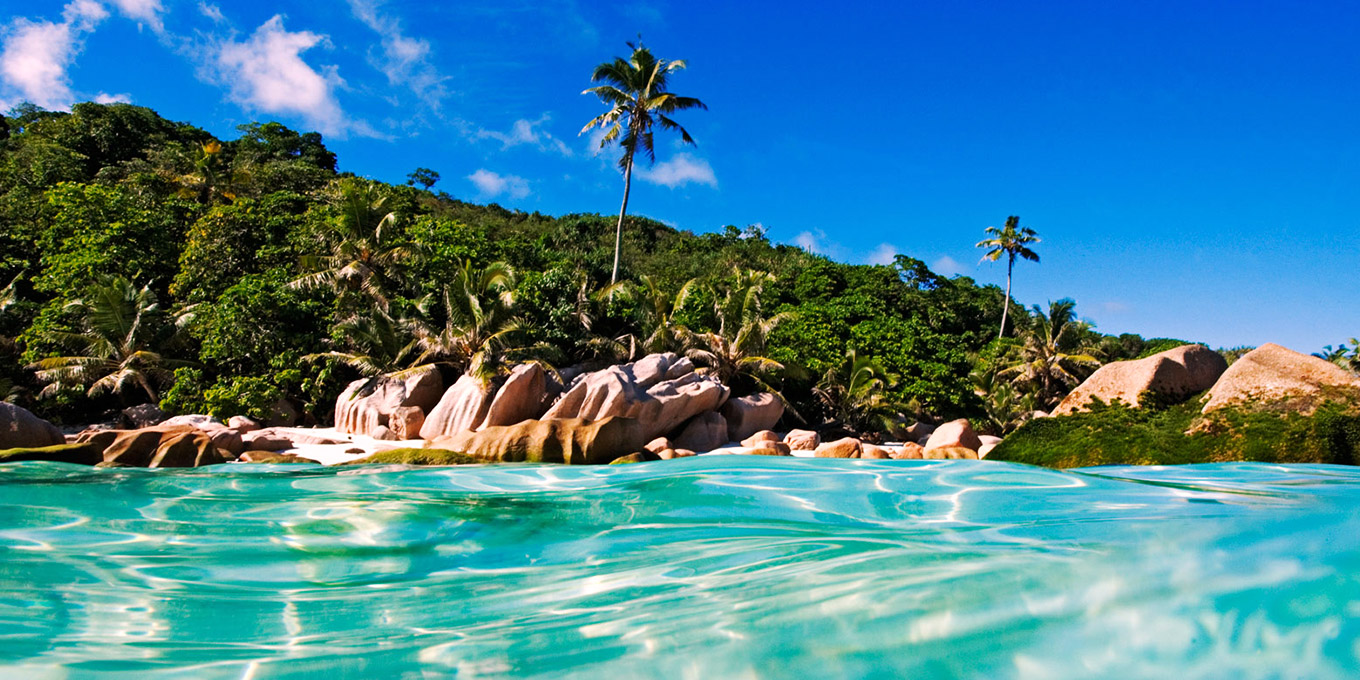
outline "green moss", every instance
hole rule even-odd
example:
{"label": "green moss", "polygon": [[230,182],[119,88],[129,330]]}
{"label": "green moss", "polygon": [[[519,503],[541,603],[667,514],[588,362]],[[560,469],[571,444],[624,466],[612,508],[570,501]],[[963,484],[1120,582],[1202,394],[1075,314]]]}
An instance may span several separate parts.
{"label": "green moss", "polygon": [[1057,468],[1065,468],[1115,464],[1124,465],[1165,465],[1239,461],[1352,464],[1360,459],[1360,418],[1355,409],[1333,402],[1322,405],[1313,416],[1256,410],[1249,406],[1223,409],[1206,418],[1199,415],[1200,400],[1192,399],[1186,403],[1162,409],[1136,409],[1118,404],[1083,413],[1031,421],[1009,436],[991,452],[987,458]]}
{"label": "green moss", "polygon": [[94,465],[103,461],[103,449],[91,443],[82,444],[64,444],[45,447],[25,448],[16,448],[0,450],[0,463],[27,461],[40,461],[59,462],[86,465]]}
{"label": "green moss", "polygon": [[346,463],[346,465],[359,464],[394,464],[440,466],[455,465],[478,464],[486,462],[464,453],[441,449],[409,448],[402,448],[377,452],[367,457]]}

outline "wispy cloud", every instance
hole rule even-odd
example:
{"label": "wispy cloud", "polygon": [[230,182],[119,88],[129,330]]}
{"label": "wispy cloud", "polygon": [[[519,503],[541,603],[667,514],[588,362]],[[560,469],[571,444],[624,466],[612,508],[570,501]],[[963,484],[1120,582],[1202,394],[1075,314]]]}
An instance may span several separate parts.
{"label": "wispy cloud", "polygon": [[206,2],[200,2],[198,8],[201,14],[216,24],[223,24],[227,23],[227,19],[223,14],[219,6]]}
{"label": "wispy cloud", "polygon": [[83,37],[109,16],[104,6],[93,0],[74,0],[63,7],[63,22],[31,21],[22,17],[14,19],[4,31],[3,48],[0,52],[0,80],[4,83],[3,102],[6,108],[25,100],[49,109],[67,109],[74,101],[68,70],[83,47]]}
{"label": "wispy cloud", "polygon": [[865,264],[880,265],[888,265],[893,263],[898,252],[897,247],[889,243],[882,243],[871,252],[865,259]]}
{"label": "wispy cloud", "polygon": [[532,121],[521,119],[515,121],[508,132],[504,132],[480,129],[473,134],[473,138],[479,140],[488,139],[499,141],[504,149],[522,145],[532,145],[541,150],[554,152],[570,158],[575,153],[562,141],[543,128],[551,119],[549,114],[545,113],[536,120]]}
{"label": "wispy cloud", "polygon": [[527,197],[530,193],[529,183],[524,178],[512,175],[501,175],[495,172],[484,169],[480,169],[467,177],[475,185],[483,198],[492,198],[503,194],[513,199],[521,199]]}
{"label": "wispy cloud", "polygon": [[671,160],[660,163],[651,168],[639,168],[637,172],[640,178],[651,183],[674,188],[693,183],[706,185],[716,188],[718,184],[713,170],[705,159],[695,157],[687,153],[678,153]]}
{"label": "wispy cloud", "polygon": [[300,116],[309,125],[327,134],[342,136],[349,132],[376,137],[375,132],[363,121],[350,120],[343,112],[334,91],[345,84],[335,66],[312,67],[302,57],[303,53],[319,45],[330,46],[326,36],[307,31],[291,32],[284,27],[282,16],[276,15],[261,25],[249,39],[243,42],[228,40],[218,45],[214,65],[218,79],[229,87],[231,99],[244,107],[269,113]]}
{"label": "wispy cloud", "polygon": [[844,260],[846,253],[846,249],[838,243],[830,239],[825,231],[821,229],[813,229],[800,232],[794,238],[794,244],[806,251],[836,260]]}
{"label": "wispy cloud", "polygon": [[429,41],[408,36],[397,18],[381,12],[383,0],[348,0],[353,15],[380,36],[381,55],[370,53],[370,62],[387,76],[389,83],[406,87],[431,106],[436,106],[449,95],[446,86],[448,78],[440,74],[429,60],[432,49]]}
{"label": "wispy cloud", "polygon": [[935,260],[930,266],[931,270],[935,273],[943,276],[950,277],[962,274],[966,267],[948,255],[944,255]]}
{"label": "wispy cloud", "polygon": [[131,94],[125,93],[111,94],[102,92],[95,96],[93,101],[100,104],[129,103],[133,102]]}
{"label": "wispy cloud", "polygon": [[162,15],[165,10],[160,0],[110,0],[124,16],[139,22],[149,27],[157,34],[163,34],[165,30]]}

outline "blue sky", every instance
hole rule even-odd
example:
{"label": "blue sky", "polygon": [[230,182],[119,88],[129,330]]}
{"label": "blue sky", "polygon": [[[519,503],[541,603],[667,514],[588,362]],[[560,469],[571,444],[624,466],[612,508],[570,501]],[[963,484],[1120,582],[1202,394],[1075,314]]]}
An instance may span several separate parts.
{"label": "blue sky", "polygon": [[983,229],[1015,214],[1040,233],[1042,264],[1017,264],[1015,297],[1026,305],[1072,296],[1080,313],[1106,332],[1179,337],[1227,347],[1275,341],[1308,353],[1360,334],[1360,140],[1360,51],[1354,46],[1360,8],[1350,3],[1230,2],[583,3],[566,0],[437,3],[367,0],[202,3],[198,0],[3,1],[0,107],[27,99],[55,109],[83,100],[131,101],[232,139],[236,124],[265,119],[323,133],[345,170],[397,183],[421,165],[442,173],[438,188],[464,199],[553,214],[616,211],[622,187],[610,153],[599,154],[578,131],[603,105],[581,93],[593,65],[623,53],[639,33],[658,55],[690,63],[672,82],[675,92],[702,98],[711,109],[682,115],[699,147],[659,143],[657,165],[640,173],[629,209],[693,231],[761,223],[771,237],[851,262],[888,261],[896,251],[924,260],[938,271],[1004,284],[1004,264],[978,263]]}

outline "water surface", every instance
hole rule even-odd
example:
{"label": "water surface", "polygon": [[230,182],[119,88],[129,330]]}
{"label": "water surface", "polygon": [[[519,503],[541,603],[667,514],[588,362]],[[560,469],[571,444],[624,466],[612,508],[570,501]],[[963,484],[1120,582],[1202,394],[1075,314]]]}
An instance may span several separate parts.
{"label": "water surface", "polygon": [[1311,677],[1348,677],[1360,664],[1360,475],[1354,468],[1246,464],[1155,468],[1110,467],[1061,472],[987,461],[844,461],[738,456],[712,456],[638,465],[588,468],[526,465],[412,469],[237,465],[193,470],[96,469],[48,463],[0,464],[0,677],[61,678],[111,674],[142,678],[463,677],[706,678],[811,677]]}

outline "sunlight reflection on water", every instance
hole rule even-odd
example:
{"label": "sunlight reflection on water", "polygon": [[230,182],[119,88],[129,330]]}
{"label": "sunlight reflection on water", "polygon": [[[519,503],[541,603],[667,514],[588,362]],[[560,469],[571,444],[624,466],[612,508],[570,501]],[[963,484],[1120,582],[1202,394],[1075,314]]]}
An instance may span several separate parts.
{"label": "sunlight reflection on water", "polygon": [[381,677],[469,676],[636,677],[936,676],[941,677],[1343,677],[1357,665],[1360,475],[1348,468],[1256,464],[1056,471],[985,461],[842,461],[723,456],[614,467],[486,466],[417,469],[232,466],[194,470],[101,470],[35,462],[0,466],[0,677],[62,677],[113,671],[160,677],[299,677],[320,673]]}

